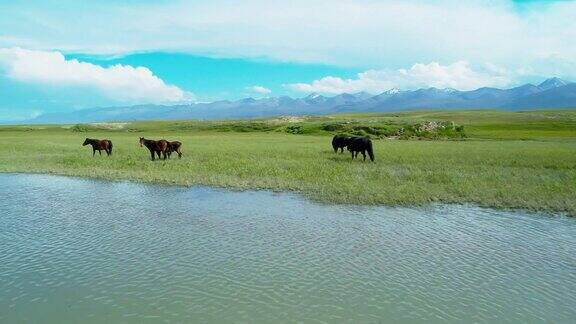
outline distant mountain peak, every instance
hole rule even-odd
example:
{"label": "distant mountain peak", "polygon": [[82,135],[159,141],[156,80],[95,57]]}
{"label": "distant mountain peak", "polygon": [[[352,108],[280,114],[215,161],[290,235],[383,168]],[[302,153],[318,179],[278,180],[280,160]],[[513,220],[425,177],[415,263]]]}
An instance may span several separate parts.
{"label": "distant mountain peak", "polygon": [[324,96],[321,95],[321,94],[314,92],[310,94],[305,98],[308,99],[316,99]]}
{"label": "distant mountain peak", "polygon": [[244,103],[252,103],[256,102],[256,99],[255,99],[251,97],[249,97],[239,100],[239,102]]}
{"label": "distant mountain peak", "polygon": [[545,91],[554,88],[559,87],[570,84],[571,82],[561,79],[557,77],[555,77],[547,79],[538,85],[538,88]]}
{"label": "distant mountain peak", "polygon": [[318,93],[310,93],[306,97],[294,98],[287,96],[259,98],[246,98],[233,101],[226,100],[170,106],[162,105],[141,105],[87,109],[66,113],[57,113],[41,115],[27,122],[38,123],[64,123],[144,120],[241,118],[286,115],[315,115],[342,112],[373,112],[396,111],[419,109],[474,109],[497,108],[510,110],[556,108],[576,108],[576,84],[559,78],[549,78],[538,85],[526,84],[511,88],[504,89],[484,87],[475,90],[463,91],[450,88],[441,89],[435,88],[424,88],[413,90],[401,90],[393,88],[376,95],[363,92],[353,93],[344,93],[333,96],[324,96]]}
{"label": "distant mountain peak", "polygon": [[390,94],[389,95],[395,94],[400,92],[400,89],[396,88],[392,88],[383,92],[386,94]]}

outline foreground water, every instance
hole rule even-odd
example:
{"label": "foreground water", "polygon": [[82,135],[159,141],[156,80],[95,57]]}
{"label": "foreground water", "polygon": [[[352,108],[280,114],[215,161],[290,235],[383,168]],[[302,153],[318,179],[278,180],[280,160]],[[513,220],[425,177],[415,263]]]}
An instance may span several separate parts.
{"label": "foreground water", "polygon": [[489,321],[534,322],[574,322],[576,317],[576,218],[506,212],[466,206],[436,206],[428,208],[396,208],[323,205],[308,201],[296,195],[264,192],[234,192],[204,188],[168,187],[117,182],[104,182],[52,176],[0,174],[0,323],[34,322],[51,323],[76,322],[276,322],[280,321],[327,322],[480,322]]}

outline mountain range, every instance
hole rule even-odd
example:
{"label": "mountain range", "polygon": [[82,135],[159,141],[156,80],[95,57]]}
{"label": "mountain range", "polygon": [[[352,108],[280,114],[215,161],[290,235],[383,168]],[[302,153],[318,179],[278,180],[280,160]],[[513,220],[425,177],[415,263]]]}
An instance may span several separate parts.
{"label": "mountain range", "polygon": [[68,123],[114,121],[185,119],[224,119],[287,115],[318,115],[345,112],[388,112],[431,109],[491,109],[516,110],[576,108],[576,83],[556,78],[550,78],[537,85],[528,84],[508,89],[502,89],[485,87],[469,91],[461,91],[449,88],[444,89],[430,88],[404,91],[396,89],[391,89],[375,96],[365,92],[350,94],[344,94],[328,97],[318,94],[312,94],[302,98],[293,98],[286,96],[257,99],[247,98],[235,101],[217,101],[209,103],[198,103],[183,105],[141,105],[87,109],[66,113],[54,113],[44,114],[25,122],[36,123]]}

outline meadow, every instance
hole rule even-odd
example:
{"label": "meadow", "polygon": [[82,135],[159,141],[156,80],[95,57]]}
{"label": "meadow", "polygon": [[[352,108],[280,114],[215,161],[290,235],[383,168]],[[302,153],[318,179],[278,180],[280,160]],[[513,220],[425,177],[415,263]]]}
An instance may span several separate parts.
{"label": "meadow", "polygon": [[[350,114],[316,117],[285,117],[232,121],[169,121],[102,123],[75,125],[33,125],[1,126],[0,172],[46,173],[103,179],[123,180],[182,185],[205,185],[238,189],[264,189],[278,191],[295,191],[315,200],[333,203],[402,205],[422,205],[435,202],[450,203],[468,203],[497,208],[519,208],[576,215],[576,110],[517,112],[483,111],[435,111],[379,114]],[[369,135],[373,140],[376,162],[351,161],[349,153],[335,154],[330,144],[332,136],[338,133]],[[147,149],[138,145],[139,136],[183,141],[184,158],[151,162]],[[92,149],[81,145],[85,137],[111,139],[114,144],[113,156],[92,156]],[[433,131],[418,129],[425,122],[434,122],[447,127]]]}

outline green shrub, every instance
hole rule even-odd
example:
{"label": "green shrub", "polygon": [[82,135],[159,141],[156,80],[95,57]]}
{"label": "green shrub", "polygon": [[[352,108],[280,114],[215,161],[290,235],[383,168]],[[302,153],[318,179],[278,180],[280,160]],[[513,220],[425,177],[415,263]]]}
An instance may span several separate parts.
{"label": "green shrub", "polygon": [[293,134],[303,134],[304,132],[303,127],[300,125],[290,125],[288,126],[287,126],[285,131],[288,133]]}
{"label": "green shrub", "polygon": [[329,132],[340,131],[344,131],[348,129],[349,128],[347,124],[348,123],[340,122],[338,123],[327,123],[322,125],[322,130],[329,131]]}
{"label": "green shrub", "polygon": [[356,136],[365,137],[370,137],[368,136],[369,134],[363,129],[356,129],[352,131],[352,134]]}
{"label": "green shrub", "polygon": [[70,128],[72,132],[85,132],[89,131],[89,129],[87,125],[77,124]]}

